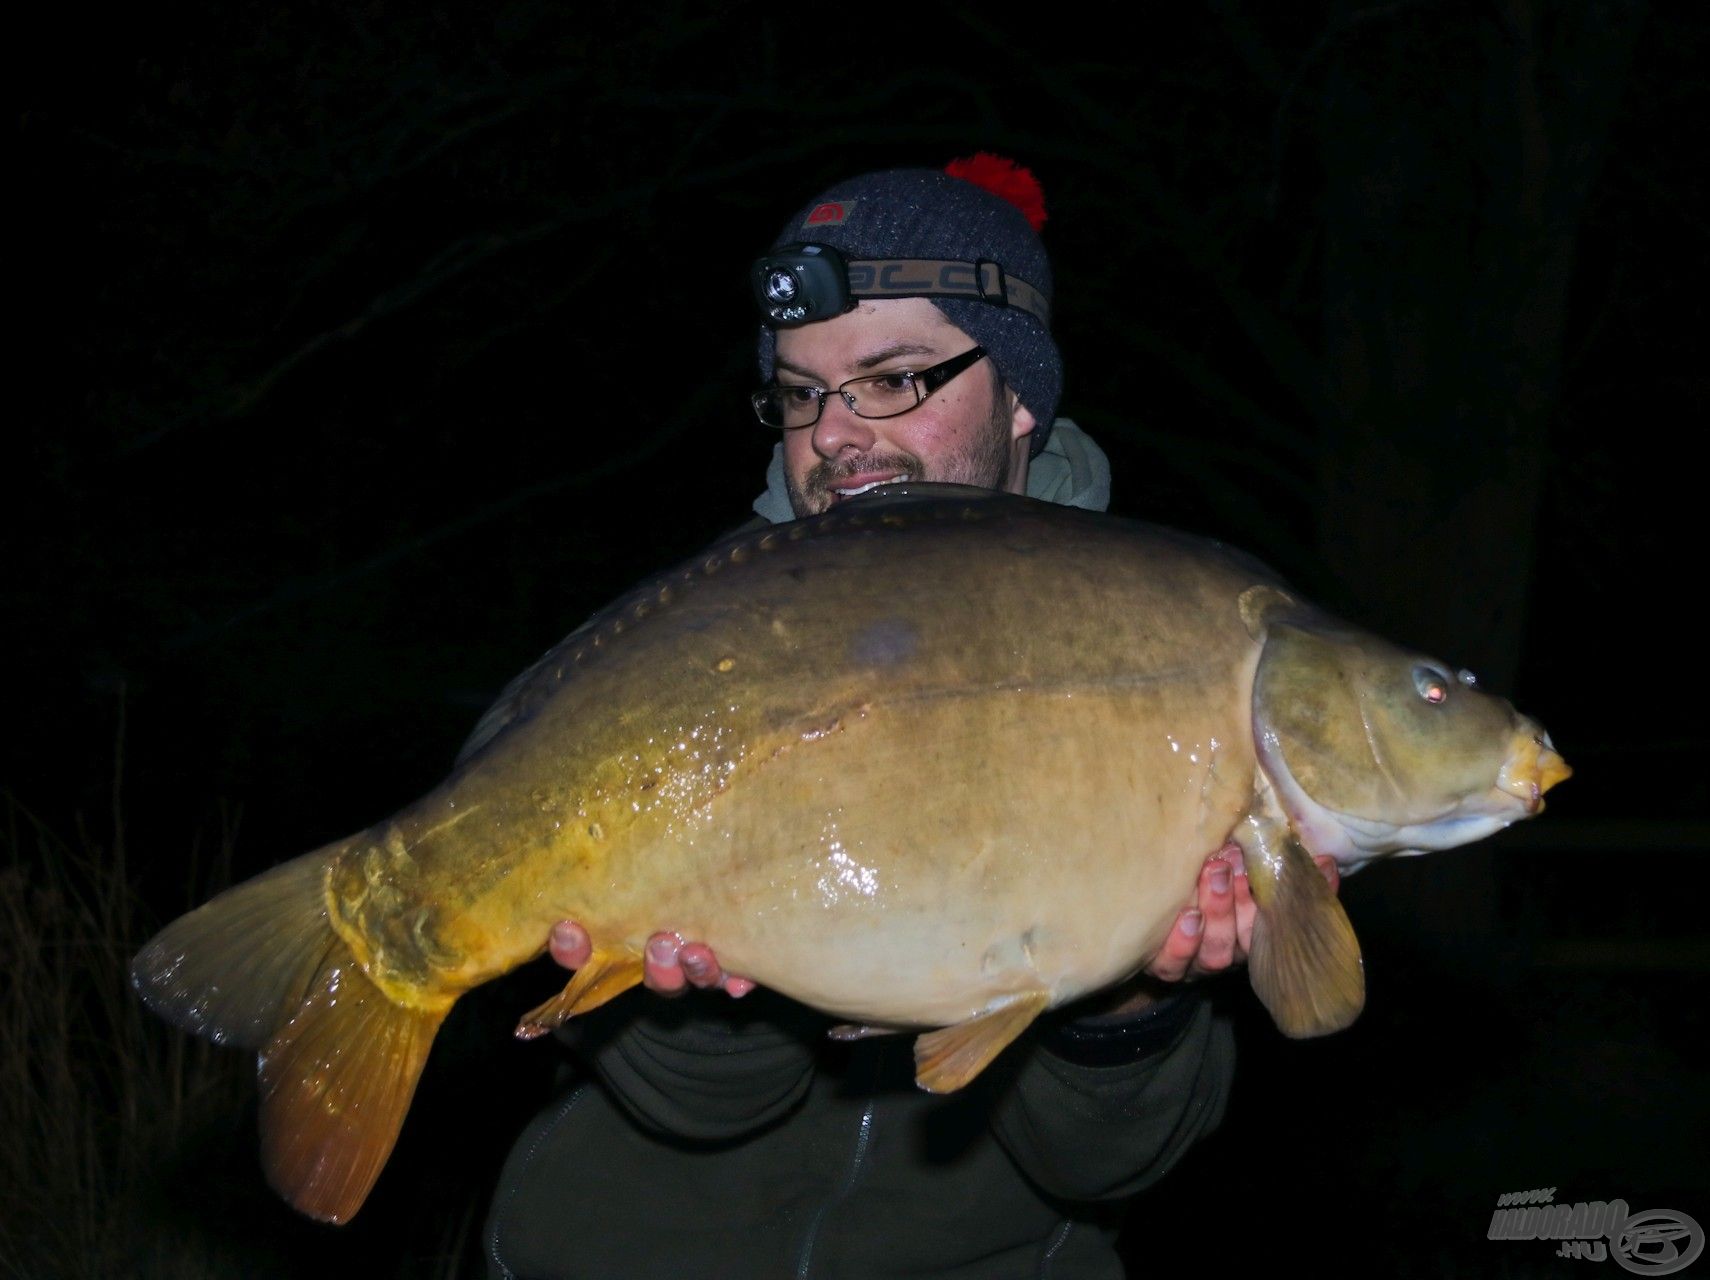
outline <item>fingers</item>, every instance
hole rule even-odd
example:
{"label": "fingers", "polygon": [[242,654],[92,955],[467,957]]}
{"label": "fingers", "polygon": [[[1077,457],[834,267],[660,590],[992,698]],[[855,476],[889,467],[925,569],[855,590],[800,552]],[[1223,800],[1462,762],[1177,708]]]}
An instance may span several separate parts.
{"label": "fingers", "polygon": [[1161,950],[1144,972],[1162,982],[1177,982],[1184,978],[1199,948],[1203,922],[1202,912],[1195,906],[1180,913]]}
{"label": "fingers", "polygon": [[754,988],[752,981],[726,974],[710,947],[703,943],[684,943],[679,934],[660,931],[649,938],[644,957],[644,985],[662,995],[677,995],[691,987],[702,989],[721,989],[738,999]]}
{"label": "fingers", "polygon": [[683,946],[679,953],[679,961],[690,984],[701,989],[706,989],[721,986],[725,976],[711,948],[703,943],[690,943]]}
{"label": "fingers", "polygon": [[1254,910],[1239,849],[1232,841],[1205,860],[1196,887],[1195,904],[1181,913],[1161,949],[1145,972],[1165,983],[1206,976],[1226,969],[1239,960],[1244,961]]}
{"label": "fingers", "polygon": [[728,974],[719,964],[712,949],[705,943],[689,943],[682,947],[677,958],[690,985],[703,989],[721,988],[733,998],[739,998],[753,989],[753,981]]}
{"label": "fingers", "polygon": [[549,952],[556,963],[568,969],[579,969],[587,963],[592,953],[591,942],[585,930],[575,921],[565,920],[555,924],[549,936]]}
{"label": "fingers", "polygon": [[1237,918],[1234,882],[1237,878],[1231,856],[1240,857],[1236,846],[1227,846],[1206,861],[1202,868],[1197,889],[1197,901],[1204,920],[1199,949],[1188,969],[1189,976],[1197,977],[1220,972],[1235,962],[1237,942]]}
{"label": "fingers", "polygon": [[[644,954],[644,985],[661,995],[677,995],[691,986],[703,989],[721,988],[734,998],[740,998],[754,989],[753,981],[724,973],[711,948],[703,943],[686,943],[674,932],[657,932],[648,939]],[[565,920],[557,923],[550,932],[548,950],[553,960],[566,969],[578,969],[586,965],[592,954],[591,940],[585,929],[575,921]]]}
{"label": "fingers", "polygon": [[687,989],[688,979],[678,959],[683,945],[679,934],[660,932],[652,935],[647,942],[644,955],[644,985],[658,994],[675,996]]}

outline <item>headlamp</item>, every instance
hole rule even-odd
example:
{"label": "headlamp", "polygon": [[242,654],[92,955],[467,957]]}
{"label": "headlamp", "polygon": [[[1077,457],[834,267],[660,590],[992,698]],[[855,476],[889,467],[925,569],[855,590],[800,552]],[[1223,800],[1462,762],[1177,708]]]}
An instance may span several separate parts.
{"label": "headlamp", "polygon": [[756,261],[750,273],[756,299],[767,322],[776,327],[791,327],[833,317],[854,307],[848,284],[848,266],[841,253],[829,246],[814,244],[790,244]]}
{"label": "headlamp", "polygon": [[961,297],[1024,310],[1049,329],[1049,306],[1041,292],[1026,281],[1007,276],[999,264],[988,260],[973,262],[931,259],[847,259],[832,246],[813,243],[788,244],[756,260],[751,269],[751,284],[764,320],[774,328],[788,328],[827,319],[851,309],[861,299],[905,297]]}

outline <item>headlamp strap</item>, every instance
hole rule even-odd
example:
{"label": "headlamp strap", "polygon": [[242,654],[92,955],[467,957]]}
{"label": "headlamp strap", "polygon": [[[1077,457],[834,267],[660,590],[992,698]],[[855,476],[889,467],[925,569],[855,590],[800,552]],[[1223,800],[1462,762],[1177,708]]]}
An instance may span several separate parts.
{"label": "headlamp strap", "polygon": [[1051,309],[1043,294],[1030,283],[1006,274],[998,263],[988,260],[973,262],[933,259],[853,259],[846,264],[849,296],[856,299],[899,297],[966,297],[1025,310],[1049,329]]}

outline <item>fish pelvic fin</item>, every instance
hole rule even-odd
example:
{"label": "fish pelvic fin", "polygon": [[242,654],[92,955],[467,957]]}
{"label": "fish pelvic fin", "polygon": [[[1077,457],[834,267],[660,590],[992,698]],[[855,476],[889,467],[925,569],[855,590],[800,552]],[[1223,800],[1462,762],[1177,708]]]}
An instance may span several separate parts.
{"label": "fish pelvic fin", "polygon": [[168,925],[136,955],[129,970],[133,988],[152,1011],[181,1028],[216,1042],[259,1051],[309,993],[316,974],[338,941],[329,924],[323,886],[331,850],[322,850],[291,860],[230,889]]}
{"label": "fish pelvic fin", "polygon": [[337,940],[315,975],[309,993],[259,1056],[262,1157],[269,1184],[300,1211],[321,1221],[345,1223],[363,1204],[393,1148],[436,1033],[452,1001],[446,1000],[434,1007],[414,1008],[396,1004],[368,979],[345,944]]}
{"label": "fish pelvic fin", "polygon": [[1365,998],[1363,963],[1358,939],[1338,898],[1305,850],[1289,835],[1269,840],[1250,831],[1239,834],[1249,881],[1258,910],[1254,923],[1248,965],[1252,987],[1283,1033],[1292,1038],[1308,1038],[1333,1033],[1351,1024],[1362,1010]]}
{"label": "fish pelvic fin", "polygon": [[915,1041],[916,1084],[921,1088],[932,1093],[948,1093],[963,1088],[991,1063],[1002,1050],[1018,1037],[1049,1004],[1049,994],[1041,990],[1008,996],[987,1010],[965,1021],[919,1036]]}
{"label": "fish pelvic fin", "polygon": [[569,1018],[596,1008],[642,982],[644,970],[642,954],[631,950],[596,950],[560,993],[523,1015],[514,1032],[519,1039],[534,1039],[557,1027]]}

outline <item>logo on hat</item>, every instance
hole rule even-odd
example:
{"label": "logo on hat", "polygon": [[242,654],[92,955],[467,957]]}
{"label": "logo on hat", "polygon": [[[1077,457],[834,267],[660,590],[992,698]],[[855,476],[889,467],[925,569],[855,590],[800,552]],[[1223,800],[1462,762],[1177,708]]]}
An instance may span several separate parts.
{"label": "logo on hat", "polygon": [[810,211],[804,222],[803,226],[818,226],[840,224],[847,220],[855,200],[823,202]]}

